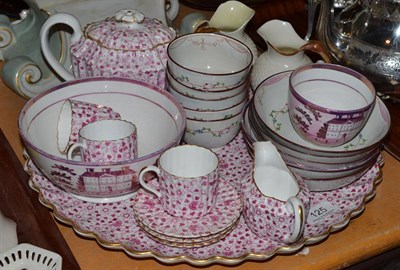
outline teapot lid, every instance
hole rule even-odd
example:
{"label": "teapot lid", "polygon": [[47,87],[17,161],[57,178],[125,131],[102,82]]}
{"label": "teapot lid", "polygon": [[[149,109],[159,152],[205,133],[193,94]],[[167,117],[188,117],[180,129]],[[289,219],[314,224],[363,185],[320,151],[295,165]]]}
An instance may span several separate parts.
{"label": "teapot lid", "polygon": [[84,37],[96,41],[101,46],[110,49],[132,51],[147,50],[151,50],[158,46],[168,43],[175,37],[175,31],[169,27],[165,26],[159,21],[155,19],[146,18],[142,13],[136,10],[129,9],[125,9],[117,12],[115,16],[106,19],[102,21],[89,24],[84,28]]}

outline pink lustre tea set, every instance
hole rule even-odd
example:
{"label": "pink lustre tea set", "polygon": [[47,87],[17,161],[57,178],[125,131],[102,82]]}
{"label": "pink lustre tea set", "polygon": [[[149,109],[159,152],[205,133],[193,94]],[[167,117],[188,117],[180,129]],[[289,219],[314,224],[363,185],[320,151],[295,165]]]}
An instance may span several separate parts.
{"label": "pink lustre tea set", "polygon": [[[67,13],[58,13],[49,17],[42,27],[41,42],[44,56],[58,74],[66,81],[32,97],[21,111],[18,122],[20,133],[28,159],[25,170],[31,174],[30,185],[40,193],[39,199],[54,212],[57,219],[71,225],[81,235],[97,239],[100,245],[122,250],[134,258],[155,258],[166,263],[186,262],[199,266],[217,263],[233,265],[248,259],[264,260],[276,254],[297,252],[305,245],[320,242],[331,233],[346,226],[351,218],[361,213],[367,201],[373,197],[376,185],[381,178],[380,166],[384,163],[380,154],[381,142],[390,129],[390,116],[384,104],[376,95],[373,85],[366,77],[347,67],[329,63],[324,50],[319,43],[300,39],[288,23],[277,20],[268,22],[258,30],[272,48],[279,33],[285,32],[285,41],[279,47],[290,47],[289,52],[255,53],[251,41],[242,31],[255,12],[238,1],[227,1],[210,21],[191,15],[180,29],[192,29],[192,33],[180,33],[156,19],[146,17],[137,10],[120,10],[115,16],[88,25],[82,30],[79,20]],[[72,73],[57,61],[51,50],[49,35],[53,26],[62,23],[73,29],[70,46]],[[230,33],[229,23],[222,29],[218,29],[232,6],[242,22]],[[320,53],[325,62],[311,63],[302,51],[311,49]],[[286,61],[288,69],[271,66]],[[195,31],[194,24],[202,26],[202,31]]]}

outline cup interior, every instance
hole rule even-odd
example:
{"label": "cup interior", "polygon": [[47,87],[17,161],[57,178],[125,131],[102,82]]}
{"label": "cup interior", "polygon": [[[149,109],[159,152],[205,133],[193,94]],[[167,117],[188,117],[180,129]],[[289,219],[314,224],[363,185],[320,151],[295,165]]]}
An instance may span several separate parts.
{"label": "cup interior", "polygon": [[136,128],[134,124],[130,122],[123,120],[103,120],[90,123],[82,128],[79,133],[81,137],[91,140],[96,141],[108,141],[117,140],[129,137],[131,135],[136,132]]}
{"label": "cup interior", "polygon": [[193,145],[183,145],[169,149],[160,156],[159,163],[160,167],[168,173],[175,176],[183,178],[189,178],[205,176],[211,173],[217,169],[219,162],[218,158],[215,153],[210,150],[206,148]]}
{"label": "cup interior", "polygon": [[343,111],[360,110],[374,103],[375,95],[375,91],[373,86],[367,79],[354,71],[333,65],[321,64],[312,64],[314,65],[304,66],[292,73],[290,79],[290,89],[293,95],[303,103],[312,104],[324,109]]}

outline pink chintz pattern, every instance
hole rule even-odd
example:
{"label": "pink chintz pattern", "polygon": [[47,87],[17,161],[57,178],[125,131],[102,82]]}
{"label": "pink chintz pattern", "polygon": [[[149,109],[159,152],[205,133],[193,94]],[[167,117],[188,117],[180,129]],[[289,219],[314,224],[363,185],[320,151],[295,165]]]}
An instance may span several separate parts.
{"label": "pink chintz pattern", "polygon": [[[134,211],[137,218],[142,224],[151,230],[164,235],[172,237],[189,238],[206,236],[218,233],[228,228],[237,221],[240,216],[242,206],[242,202],[239,194],[230,184],[223,180],[221,180],[214,195],[215,203],[209,213],[195,219],[188,216],[179,217],[171,215],[164,210],[161,199],[156,198],[153,194],[143,190],[139,190],[134,203]],[[154,203],[150,205],[146,202],[153,199]],[[150,184],[157,186],[154,182]]]}
{"label": "pink chintz pattern", "polygon": [[[148,253],[148,258],[161,258],[164,262],[173,264],[183,261],[195,264],[227,263],[225,258],[229,259],[229,264],[238,263],[248,259],[266,260],[275,254],[299,251],[306,243],[318,243],[332,232],[341,230],[349,223],[350,219],[362,213],[367,201],[373,198],[375,191],[375,186],[380,178],[380,160],[359,179],[347,186],[336,190],[321,192],[311,192],[311,202],[310,209],[322,203],[329,202],[332,206],[332,211],[321,219],[312,220],[310,214],[307,219],[303,236],[295,245],[285,245],[280,242],[269,239],[260,238],[250,230],[242,215],[237,225],[228,235],[216,243],[202,247],[192,248],[181,248],[169,246],[153,240],[148,235],[136,221],[134,212],[135,198],[105,204],[88,202],[77,199],[55,185],[41,174],[39,170],[29,161],[27,168],[32,174],[30,181],[32,186],[41,193],[40,199],[44,204],[53,209],[57,218],[71,224],[79,234],[97,238],[103,246],[126,251],[132,257],[143,258],[143,254]],[[220,171],[220,179],[227,182],[239,192],[242,186],[242,181],[246,181],[246,176],[252,168],[252,161],[245,147],[241,132],[236,138],[217,153],[222,164]],[[149,197],[146,201],[147,207],[154,207],[154,197]]]}
{"label": "pink chintz pattern", "polygon": [[87,26],[85,34],[79,41],[71,45],[71,55],[74,77],[79,78],[102,76],[114,76],[126,78],[131,78],[148,83],[162,89],[165,87],[165,70],[167,58],[167,54],[166,49],[170,40],[175,37],[175,32],[164,26],[159,20],[147,18],[142,22],[142,28],[133,28],[125,27],[124,23],[115,21],[115,18],[109,18],[103,21]]}
{"label": "pink chintz pattern", "polygon": [[[286,201],[280,201],[270,197],[266,197],[260,192],[255,184],[251,174],[243,181],[242,188],[242,194],[244,202],[243,215],[249,228],[257,235],[262,238],[271,239],[279,242],[283,242],[287,243],[294,230],[295,214],[293,209],[289,209]],[[303,180],[299,178],[297,180],[299,184],[300,190],[299,194],[296,196],[303,204],[305,213],[303,214],[307,217],[311,201],[310,203],[311,194]]]}
{"label": "pink chintz pattern", "polygon": [[70,100],[71,108],[72,109],[71,116],[71,129],[69,139],[69,144],[77,142],[79,138],[79,130],[84,126],[90,123],[97,121],[111,119],[122,119],[119,113],[114,111],[112,108],[102,105],[86,102],[75,100]]}

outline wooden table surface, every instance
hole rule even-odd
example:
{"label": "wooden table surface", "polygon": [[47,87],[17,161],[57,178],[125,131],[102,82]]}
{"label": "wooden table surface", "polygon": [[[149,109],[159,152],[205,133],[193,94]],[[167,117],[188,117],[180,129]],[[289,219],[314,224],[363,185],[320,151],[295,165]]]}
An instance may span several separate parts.
{"label": "wooden table surface", "polygon": [[[301,253],[292,255],[278,255],[265,262],[254,262],[248,261],[239,265],[236,269],[299,269],[303,270],[312,269],[341,269],[376,255],[400,246],[400,202],[399,198],[400,190],[400,162],[386,152],[382,152],[385,162],[383,169],[384,180],[378,185],[376,197],[366,204],[366,208],[360,216],[354,219],[341,231],[332,234],[324,241],[318,244],[306,247]],[[88,240],[77,235],[72,228],[55,221],[57,225],[79,264],[82,270],[97,270],[153,269],[191,269],[192,267],[186,264],[170,265],[165,265],[153,259],[133,259],[121,251],[107,250],[99,246],[95,240]],[[20,160],[24,161],[22,154],[23,147],[20,140],[17,125],[17,118],[20,110],[26,101],[0,82],[0,127]],[[209,269],[227,269],[232,267],[213,265]],[[185,12],[191,10],[184,7]],[[53,214],[49,210],[49,215]]]}

